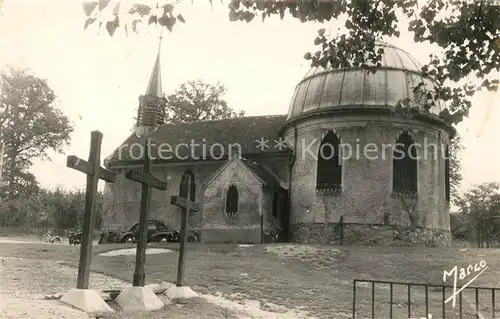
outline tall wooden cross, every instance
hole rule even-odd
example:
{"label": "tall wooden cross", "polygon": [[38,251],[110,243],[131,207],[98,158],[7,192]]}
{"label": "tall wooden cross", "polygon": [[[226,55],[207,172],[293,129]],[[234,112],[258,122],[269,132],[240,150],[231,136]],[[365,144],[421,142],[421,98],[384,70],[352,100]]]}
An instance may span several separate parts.
{"label": "tall wooden cross", "polygon": [[184,175],[185,179],[181,183],[180,187],[181,189],[180,194],[185,194],[186,198],[179,196],[171,196],[171,204],[180,207],[182,212],[181,219],[180,246],[178,264],[177,280],[176,287],[183,287],[184,266],[185,254],[185,245],[187,234],[187,217],[191,211],[197,212],[199,209],[198,205],[194,202],[189,200],[191,191],[191,183],[195,182],[191,180],[192,176],[190,175]]}
{"label": "tall wooden cross", "polygon": [[344,225],[343,216],[342,214],[339,220],[339,225],[338,223],[340,230],[340,242],[338,243],[343,244],[344,234]]}
{"label": "tall wooden cross", "polygon": [[110,183],[114,183],[116,179],[116,174],[100,166],[101,145],[103,136],[101,132],[94,130],[91,134],[91,142],[88,162],[73,155],[67,156],[67,167],[77,170],[86,174],[87,176],[83,222],[82,239],[80,251],[80,256],[77,280],[77,289],[88,289],[92,247],[95,223],[95,217],[94,210],[98,183],[100,179]]}
{"label": "tall wooden cross", "polygon": [[152,143],[151,139],[148,139],[145,144],[143,167],[143,171],[131,169],[127,172],[126,177],[131,180],[138,182],[142,184],[142,189],[139,226],[139,237],[137,245],[135,270],[133,278],[133,286],[138,287],[143,287],[145,283],[145,266],[147,242],[148,222],[151,194],[151,189],[154,188],[161,190],[167,190],[167,182],[158,179],[151,175],[152,167],[152,163],[150,155],[150,151]]}

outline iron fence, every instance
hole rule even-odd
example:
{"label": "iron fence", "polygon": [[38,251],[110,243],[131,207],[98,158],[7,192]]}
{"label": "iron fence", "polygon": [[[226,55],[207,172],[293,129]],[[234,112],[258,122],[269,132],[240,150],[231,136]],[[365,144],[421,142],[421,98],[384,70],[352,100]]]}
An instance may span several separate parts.
{"label": "iron fence", "polygon": [[[500,288],[496,288],[465,286],[459,286],[455,287],[450,285],[428,284],[372,280],[353,279],[353,288],[352,318],[392,318],[428,319],[447,318],[475,318],[480,319],[491,318],[498,319],[496,309],[500,307],[496,305],[495,294]],[[368,306],[358,300],[359,297],[368,297]],[[448,301],[453,296],[456,291],[456,305]],[[382,292],[383,298],[376,298],[378,291],[379,293],[389,289],[388,294]],[[362,288],[370,288],[370,294],[365,293]],[[474,296],[474,302],[470,301],[470,295]],[[421,314],[425,308],[425,314]]]}

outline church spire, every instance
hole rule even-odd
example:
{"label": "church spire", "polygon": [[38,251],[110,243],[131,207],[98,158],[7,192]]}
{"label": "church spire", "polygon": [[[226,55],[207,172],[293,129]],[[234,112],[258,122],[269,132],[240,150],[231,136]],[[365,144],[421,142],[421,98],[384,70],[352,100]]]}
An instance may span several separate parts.
{"label": "church spire", "polygon": [[160,57],[162,37],[160,34],[160,38],[157,56],[145,94],[139,97],[139,105],[137,117],[137,120],[134,131],[138,136],[146,134],[155,130],[165,123],[166,113],[165,115],[166,100],[163,95],[161,77]]}
{"label": "church spire", "polygon": [[159,97],[163,96],[161,76],[160,54],[161,50],[162,35],[160,35],[160,37],[158,51],[156,59],[149,81],[146,91],[145,95],[151,95]]}

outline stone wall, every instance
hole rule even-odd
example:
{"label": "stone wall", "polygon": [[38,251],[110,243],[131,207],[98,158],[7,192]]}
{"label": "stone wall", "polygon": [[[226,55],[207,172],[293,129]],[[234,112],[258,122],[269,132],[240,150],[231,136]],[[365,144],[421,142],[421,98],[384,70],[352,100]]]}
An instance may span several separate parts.
{"label": "stone wall", "polygon": [[[427,228],[418,227],[416,228],[391,225],[369,224],[343,224],[343,244],[385,245],[390,246],[416,246],[439,247],[449,247],[451,243],[451,235],[450,231],[445,229]],[[326,225],[321,223],[310,223],[308,224],[298,224],[292,225],[292,241],[301,243],[314,244],[340,244],[340,225],[336,223],[330,223]]]}
{"label": "stone wall", "polygon": [[[249,236],[240,234],[244,229],[252,229],[256,228],[260,229],[263,197],[262,185],[260,181],[256,179],[240,161],[234,160],[212,180],[207,184],[204,193],[203,206],[202,241],[207,242],[215,239],[219,242],[227,242],[236,241]],[[234,220],[230,220],[225,212],[226,206],[226,196],[228,189],[231,185],[235,185],[238,192],[238,211]],[[238,231],[233,231],[229,228],[234,228]]]}
{"label": "stone wall", "polygon": [[201,241],[204,243],[226,243],[249,244],[261,244],[261,230],[260,226],[249,227],[223,227],[219,226],[218,228],[203,228],[201,231]]}
{"label": "stone wall", "polygon": [[[208,178],[213,173],[224,163],[220,162],[204,163],[202,166],[197,163],[192,164],[163,166],[153,168],[153,175],[158,178],[167,181],[168,185],[167,191],[160,191],[153,188],[151,198],[150,219],[159,219],[165,222],[169,227],[174,228],[180,227],[181,214],[181,209],[170,204],[170,196],[179,195],[179,187],[182,175],[187,169],[191,169],[195,176],[196,188],[196,201],[201,204],[203,197],[203,184]],[[103,226],[114,225],[121,225],[126,228],[139,221],[140,204],[141,194],[141,185],[125,178],[125,169],[115,169],[118,173],[116,183],[112,184],[107,183],[105,188],[106,200],[104,211],[103,222]],[[201,225],[202,215],[202,211],[198,212],[192,212],[188,218],[188,224],[190,229],[198,229]]]}
{"label": "stone wall", "polygon": [[[203,162],[167,163],[153,166],[153,175],[168,182],[168,191],[152,190],[150,217],[164,221],[167,225],[173,228],[180,227],[180,208],[170,205],[170,197],[179,194],[179,186],[182,175],[187,169],[191,169],[195,176],[196,185],[196,201],[200,204],[201,212],[192,212],[188,219],[189,228],[193,230],[200,230],[203,223],[206,230],[205,237],[210,240],[216,240],[224,228],[228,226],[227,219],[225,215],[225,194],[224,187],[233,182],[239,183],[238,189],[240,197],[240,211],[250,213],[241,215],[235,226],[235,231],[226,232],[230,238],[234,238],[240,241],[247,241],[260,242],[260,210],[265,214],[271,214],[272,204],[272,194],[265,192],[261,199],[262,190],[259,183],[252,177],[246,176],[220,175],[217,182],[218,187],[208,187],[207,196],[203,196],[205,183],[226,161],[219,161]],[[128,228],[139,220],[141,185],[125,178],[125,171],[140,166],[113,167],[113,169],[118,173],[116,183],[112,184],[107,183],[105,187],[105,194],[106,198],[103,217],[103,226]],[[262,157],[253,155],[251,159],[265,164],[285,182],[288,178],[286,163],[289,155],[285,154],[268,156],[265,153]],[[205,210],[207,215],[203,218]],[[247,185],[242,189],[243,184]],[[258,226],[258,231],[254,230]]]}
{"label": "stone wall", "polygon": [[[291,200],[291,225],[337,223],[343,214],[344,223],[359,224],[385,224],[406,227],[420,228],[424,227],[449,231],[449,205],[445,198],[444,158],[438,153],[444,150],[448,136],[445,131],[408,118],[362,115],[336,115],[306,120],[297,124],[297,139],[296,160],[292,173]],[[418,164],[418,198],[414,203],[408,199],[403,199],[392,194],[392,159],[393,147],[399,135],[407,130],[422,147],[416,149],[420,158]],[[341,140],[341,144],[350,145],[351,156],[347,145],[343,147],[342,193],[338,196],[327,193],[317,192],[315,188],[316,178],[317,156],[322,137],[329,129],[333,129]],[[285,133],[285,138],[294,146],[294,130],[290,127]],[[373,143],[377,148],[365,148],[368,143]],[[433,143],[438,145],[437,149],[430,147]]]}

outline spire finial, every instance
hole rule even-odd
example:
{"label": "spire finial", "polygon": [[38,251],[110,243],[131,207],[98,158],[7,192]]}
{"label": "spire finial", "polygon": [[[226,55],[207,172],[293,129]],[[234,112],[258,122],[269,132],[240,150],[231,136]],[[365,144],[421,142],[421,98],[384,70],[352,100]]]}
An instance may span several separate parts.
{"label": "spire finial", "polygon": [[162,41],[163,27],[160,32],[159,41],[158,54],[160,54]]}

